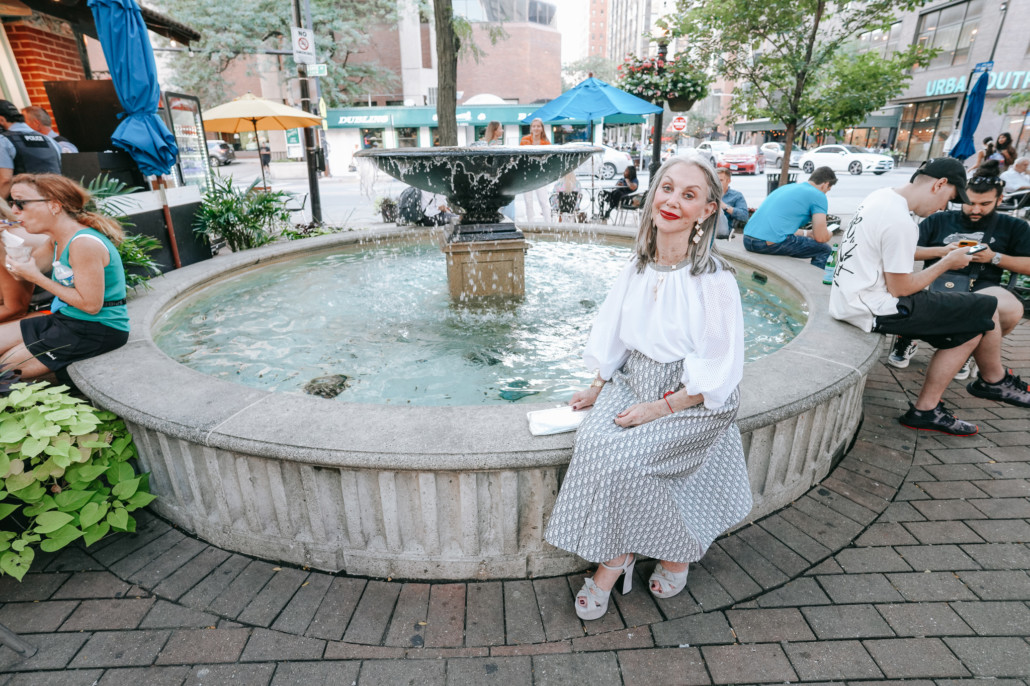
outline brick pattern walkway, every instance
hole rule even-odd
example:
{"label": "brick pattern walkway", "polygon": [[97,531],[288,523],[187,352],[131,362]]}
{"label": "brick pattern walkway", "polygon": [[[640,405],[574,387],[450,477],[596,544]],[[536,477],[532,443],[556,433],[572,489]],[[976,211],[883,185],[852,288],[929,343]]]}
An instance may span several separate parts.
{"label": "brick pattern walkway", "polygon": [[[0,579],[0,621],[40,648],[28,661],[0,647],[0,686],[86,684],[505,684],[615,684],[900,683],[939,686],[988,678],[996,686],[1030,683],[1030,411],[970,397],[961,382],[953,382],[945,401],[981,426],[981,435],[964,439],[907,430],[896,423],[926,369],[925,346],[906,371],[877,365],[865,392],[865,419],[857,444],[830,476],[791,506],[719,540],[690,574],[688,594],[658,602],[645,590],[651,564],[640,564],[632,593],[614,598],[606,617],[583,624],[571,606],[583,576],[471,583],[410,583],[332,575],[260,561],[212,547],[149,515],[140,516],[138,533],[113,537],[90,549],[72,548],[40,559],[22,583]],[[1005,358],[1010,366],[1030,372],[1030,324],[1024,324],[1005,341]]]}

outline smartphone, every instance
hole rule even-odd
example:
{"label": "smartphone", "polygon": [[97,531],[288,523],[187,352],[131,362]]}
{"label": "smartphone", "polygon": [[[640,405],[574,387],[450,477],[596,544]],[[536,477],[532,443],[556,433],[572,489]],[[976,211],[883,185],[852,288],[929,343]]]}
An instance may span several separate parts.
{"label": "smartphone", "polygon": [[970,248],[967,252],[968,255],[973,255],[987,249],[988,246],[985,244],[979,244]]}
{"label": "smartphone", "polygon": [[971,240],[960,240],[958,243],[958,247],[969,247],[977,245],[979,241]]}

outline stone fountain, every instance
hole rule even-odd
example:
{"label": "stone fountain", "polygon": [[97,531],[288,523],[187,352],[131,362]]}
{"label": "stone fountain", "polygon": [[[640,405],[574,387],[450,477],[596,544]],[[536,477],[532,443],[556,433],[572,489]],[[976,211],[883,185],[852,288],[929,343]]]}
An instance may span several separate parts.
{"label": "stone fountain", "polygon": [[526,244],[524,236],[515,224],[502,221],[501,208],[512,202],[517,194],[533,190],[556,180],[588,159],[591,154],[603,151],[600,147],[528,146],[510,147],[483,146],[401,149],[371,149],[358,152],[355,156],[367,159],[388,175],[421,190],[447,197],[450,207],[462,215],[462,221],[447,232],[441,248],[447,257],[449,290],[452,298],[461,299],[483,296],[521,296],[524,292],[524,259]]}

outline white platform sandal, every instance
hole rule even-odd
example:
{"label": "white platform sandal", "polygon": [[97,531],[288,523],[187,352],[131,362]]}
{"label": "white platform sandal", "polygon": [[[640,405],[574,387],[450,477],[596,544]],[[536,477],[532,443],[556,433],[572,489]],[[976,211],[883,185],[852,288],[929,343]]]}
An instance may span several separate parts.
{"label": "white platform sandal", "polygon": [[[593,620],[602,617],[607,611],[611,590],[603,590],[594,583],[593,578],[587,578],[583,587],[576,596],[576,613],[582,620]],[[623,564],[617,567],[612,567],[602,562],[602,566],[610,570],[618,570],[623,578],[622,591],[623,596],[631,590],[633,571],[636,559],[634,554],[626,554]],[[618,584],[618,577],[612,587]]]}
{"label": "white platform sandal", "polygon": [[649,589],[654,596],[660,598],[670,598],[677,595],[685,589],[689,569],[689,565],[681,572],[672,572],[665,570],[659,561],[649,579]]}

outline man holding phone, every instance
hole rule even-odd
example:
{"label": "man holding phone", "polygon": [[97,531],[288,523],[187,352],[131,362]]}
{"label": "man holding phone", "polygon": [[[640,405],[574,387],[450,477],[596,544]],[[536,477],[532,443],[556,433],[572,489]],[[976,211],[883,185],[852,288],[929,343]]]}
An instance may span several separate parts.
{"label": "man holding phone", "polygon": [[923,290],[946,271],[965,268],[975,256],[965,248],[952,248],[935,263],[918,272],[913,271],[919,229],[909,213],[925,217],[945,208],[955,197],[967,204],[965,168],[954,158],[936,158],[919,168],[904,187],[877,190],[865,199],[844,232],[830,296],[830,315],[865,330],[922,339],[937,348],[928,366],[924,382],[915,401],[898,421],[906,427],[961,436],[977,434],[978,426],[955,417],[940,399],[948,384],[968,357],[974,354],[981,369],[981,387],[970,393],[1030,408],[1030,393],[1020,379],[1007,372],[1001,364],[1001,337],[996,298],[985,294],[928,292]]}
{"label": "man holding phone", "polygon": [[[924,219],[919,226],[919,238],[914,258],[931,266],[950,251],[960,247],[983,246],[972,258],[970,265],[960,270],[952,270],[959,278],[953,282],[964,285],[968,278],[970,291],[995,296],[998,301],[998,311],[1002,335],[1008,335],[1020,321],[1024,314],[1022,302],[1000,282],[1005,269],[1015,274],[1030,274],[1030,228],[1026,221],[996,211],[1005,187],[998,175],[998,165],[993,161],[982,165],[968,182],[967,191],[969,202],[964,202],[960,210],[938,212]],[[911,339],[900,337],[894,343],[888,363],[899,368],[905,368],[917,347]],[[969,377],[971,365],[967,362],[954,378],[963,380]]]}

